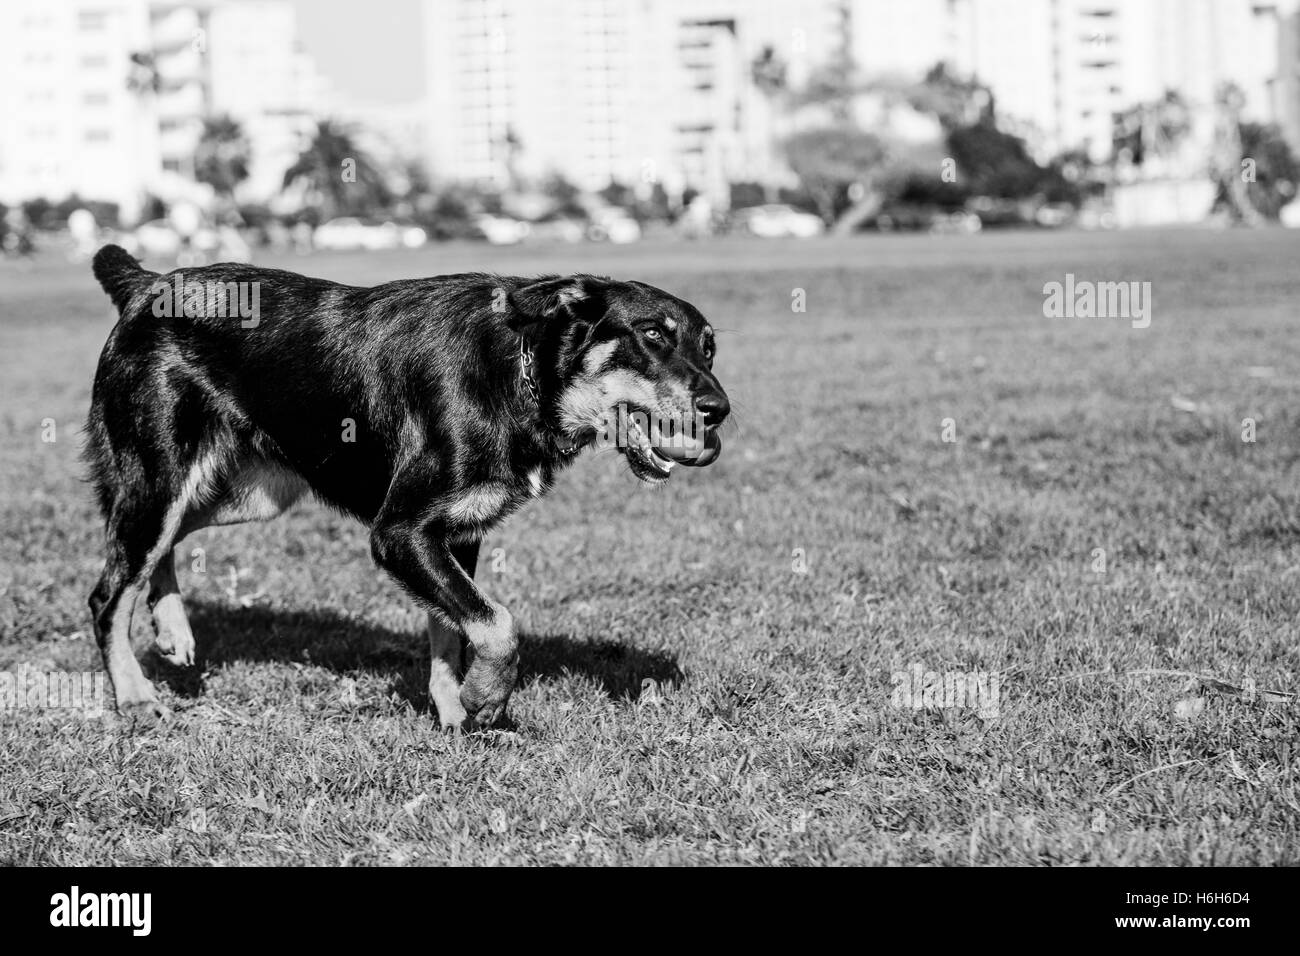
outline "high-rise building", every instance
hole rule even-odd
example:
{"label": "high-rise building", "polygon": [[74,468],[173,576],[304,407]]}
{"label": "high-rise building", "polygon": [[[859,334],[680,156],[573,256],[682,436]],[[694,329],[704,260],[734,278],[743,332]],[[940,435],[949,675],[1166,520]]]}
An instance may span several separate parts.
{"label": "high-rise building", "polygon": [[431,170],[437,177],[485,181],[497,185],[559,173],[585,189],[599,189],[614,182],[643,189],[660,183],[672,194],[690,186],[724,201],[728,181],[765,176],[772,164],[772,109],[767,93],[752,81],[754,66],[764,55],[782,66],[788,82],[800,85],[816,66],[844,54],[846,0],[425,0]]}
{"label": "high-rise building", "polygon": [[300,47],[295,9],[289,0],[247,0],[215,6],[210,17],[207,47],[211,110],[237,120],[250,143],[252,159],[249,178],[238,190],[239,196],[264,202],[282,189],[284,174],[296,160],[315,129],[316,118],[329,98],[328,84],[320,74],[312,57]]}
{"label": "high-rise building", "polygon": [[264,198],[276,190],[308,127],[321,84],[312,62],[297,46],[292,5],[286,0],[231,2],[224,0],[7,0],[0,4],[0,57],[10,68],[0,89],[0,202],[15,203],[36,198],[58,201],[73,196],[117,203],[125,220],[135,219],[147,194],[169,199],[193,193],[194,158],[206,115],[226,111],[242,123],[252,145],[253,165],[248,194]]}
{"label": "high-rise building", "polygon": [[999,115],[1046,153],[1081,147],[1100,160],[1110,155],[1113,114],[1130,106],[1158,99],[1172,89],[1192,105],[1199,139],[1211,136],[1213,106],[1219,85],[1231,81],[1244,92],[1246,118],[1295,129],[1300,120],[1296,113],[1296,84],[1300,81],[1295,0],[908,0],[853,0],[853,48],[858,69],[867,75],[891,73],[917,77],[941,60],[958,74],[975,76],[993,91]]}
{"label": "high-rise building", "polygon": [[9,0],[0,6],[0,58],[8,67],[0,92],[0,202],[11,204],[35,198],[62,199],[74,193],[84,198],[117,202],[130,213],[148,186],[162,176],[162,135],[150,87],[153,75],[147,58],[131,59],[151,51],[153,25],[144,0],[105,0],[93,3],[48,3],[37,0]]}

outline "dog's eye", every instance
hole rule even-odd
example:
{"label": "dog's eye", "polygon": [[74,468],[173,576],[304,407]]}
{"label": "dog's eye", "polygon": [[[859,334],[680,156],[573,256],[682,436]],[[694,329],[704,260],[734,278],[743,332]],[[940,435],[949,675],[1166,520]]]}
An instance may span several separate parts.
{"label": "dog's eye", "polygon": [[712,360],[714,356],[714,347],[710,344],[705,344],[702,348],[702,352],[706,360]]}
{"label": "dog's eye", "polygon": [[664,336],[660,330],[654,327],[648,327],[643,331],[646,338],[652,341],[663,341]]}

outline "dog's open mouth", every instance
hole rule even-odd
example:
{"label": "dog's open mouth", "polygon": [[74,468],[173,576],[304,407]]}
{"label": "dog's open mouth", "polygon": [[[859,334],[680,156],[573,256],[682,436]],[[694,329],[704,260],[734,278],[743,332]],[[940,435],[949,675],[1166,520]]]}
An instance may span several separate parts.
{"label": "dog's open mouth", "polygon": [[677,462],[665,456],[655,449],[650,439],[634,420],[629,417],[626,432],[627,440],[624,451],[630,469],[637,478],[650,484],[659,484],[667,481]]}
{"label": "dog's open mouth", "polygon": [[630,469],[637,478],[650,484],[661,484],[667,481],[677,464],[692,465],[703,465],[711,463],[720,453],[721,442],[715,430],[709,430],[698,440],[683,447],[683,442],[657,432],[652,439],[633,417],[626,418],[626,442],[622,448]]}

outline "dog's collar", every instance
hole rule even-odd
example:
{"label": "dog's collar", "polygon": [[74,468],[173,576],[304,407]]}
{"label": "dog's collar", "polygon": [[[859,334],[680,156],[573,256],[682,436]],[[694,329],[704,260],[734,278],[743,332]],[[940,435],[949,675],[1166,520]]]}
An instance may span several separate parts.
{"label": "dog's collar", "polygon": [[[533,373],[533,368],[535,364],[535,357],[525,338],[520,336],[520,376],[540,414],[542,405],[539,386]],[[547,428],[552,441],[556,448],[561,454],[570,455],[577,451],[578,443],[565,436],[557,436]]]}
{"label": "dog's collar", "polygon": [[532,351],[524,337],[520,335],[520,375],[535,404],[540,408],[541,404],[540,391],[532,370],[535,361]]}

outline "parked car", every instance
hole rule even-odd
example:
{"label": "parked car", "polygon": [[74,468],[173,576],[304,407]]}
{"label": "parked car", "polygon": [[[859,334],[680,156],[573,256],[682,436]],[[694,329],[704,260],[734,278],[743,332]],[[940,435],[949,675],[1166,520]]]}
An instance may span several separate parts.
{"label": "parked car", "polygon": [[1040,226],[1046,228],[1057,228],[1067,225],[1075,219],[1076,211],[1074,207],[1065,203],[1050,203],[1042,206],[1035,212],[1034,217],[1036,223]]}
{"label": "parked car", "polygon": [[143,223],[134,229],[129,237],[124,237],[124,246],[135,256],[169,259],[176,258],[182,247],[182,238],[166,219],[157,219]]}
{"label": "parked car", "polygon": [[762,238],[808,238],[823,234],[824,224],[820,217],[785,204],[766,204],[739,210],[735,214],[732,222],[738,231]]}
{"label": "parked car", "polygon": [[883,232],[901,232],[930,231],[942,220],[946,219],[948,213],[940,208],[929,205],[900,203],[889,205],[876,215],[863,221],[858,228],[865,230],[877,230]]}
{"label": "parked car", "polygon": [[599,210],[592,214],[592,221],[587,230],[588,238],[594,241],[606,241],[617,244],[628,243],[638,241],[642,234],[640,224],[623,209],[612,207]]}
{"label": "parked car", "polygon": [[979,217],[983,228],[1011,228],[1035,225],[1034,213],[1036,208],[1031,201],[985,196],[977,196],[969,199],[966,209]]}
{"label": "parked car", "polygon": [[505,245],[519,243],[530,234],[530,224],[506,217],[485,214],[478,216],[475,220],[475,224],[478,230],[489,243],[496,245]]}
{"label": "parked car", "polygon": [[583,223],[571,218],[559,217],[532,223],[527,237],[531,240],[550,242],[577,243],[584,239],[586,231]]}
{"label": "parked car", "polygon": [[319,249],[340,251],[351,250],[364,250],[373,251],[398,248],[404,245],[403,232],[395,223],[366,221],[355,217],[340,217],[327,221],[315,229],[313,236],[314,246]]}
{"label": "parked car", "polygon": [[982,231],[982,223],[979,217],[973,213],[962,211],[957,211],[949,213],[937,215],[930,224],[929,231],[934,234],[965,235],[976,233]]}

